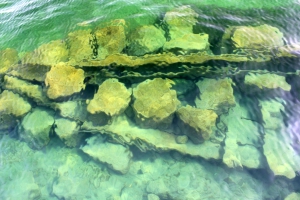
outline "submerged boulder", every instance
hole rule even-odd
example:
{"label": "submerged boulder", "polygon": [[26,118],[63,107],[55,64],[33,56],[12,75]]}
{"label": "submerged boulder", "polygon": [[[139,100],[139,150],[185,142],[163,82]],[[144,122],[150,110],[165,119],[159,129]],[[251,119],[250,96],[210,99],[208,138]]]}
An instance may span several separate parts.
{"label": "submerged boulder", "polygon": [[66,97],[79,92],[83,89],[85,88],[84,79],[84,71],[81,69],[77,69],[64,63],[59,63],[51,68],[51,70],[47,73],[45,81],[46,86],[48,86],[47,95],[48,97],[52,99],[56,99],[62,97]]}
{"label": "submerged boulder", "polygon": [[130,55],[139,56],[146,55],[144,54],[155,52],[159,49],[163,47],[164,43],[166,42],[166,38],[164,36],[163,32],[152,25],[148,26],[143,26],[137,29],[130,34],[128,43],[128,54]]}
{"label": "submerged boulder", "polygon": [[126,145],[134,145],[138,148],[143,152],[148,151],[167,152],[175,150],[184,155],[189,155],[195,157],[201,157],[208,160],[212,159],[216,160],[221,158],[220,149],[221,151],[221,144],[212,142],[208,140],[204,142],[200,145],[196,145],[189,141],[183,144],[178,144],[176,140],[177,136],[171,133],[166,132],[155,129],[144,129],[139,127],[134,123],[124,114],[123,114],[112,120],[111,124],[104,126],[94,126],[89,122],[86,121],[81,127],[84,130],[92,132],[97,132],[104,133],[108,135],[115,141],[121,144]]}
{"label": "submerged boulder", "polygon": [[85,121],[85,120],[87,116],[86,103],[82,101],[69,101],[65,102],[52,104],[52,108],[58,111],[59,111],[59,113],[62,117],[72,119],[78,121]]}
{"label": "submerged boulder", "polygon": [[197,108],[204,109],[213,110],[219,115],[223,113],[227,113],[229,109],[230,108],[234,106],[235,106],[235,98],[234,98],[232,85],[233,83],[231,79],[230,78],[226,78],[217,80],[213,79],[209,79],[205,78],[205,79],[201,80],[196,83],[200,91],[200,97],[195,98],[195,103]]}
{"label": "submerged boulder", "polygon": [[62,118],[60,118],[55,120],[55,132],[59,137],[65,144],[66,146],[70,147],[74,147],[78,146],[79,143],[82,137],[83,136],[79,134],[79,127],[77,123],[68,119]]}
{"label": "submerged boulder", "polygon": [[86,29],[88,30],[79,30],[69,33],[67,39],[67,44],[69,48],[69,63],[72,65],[77,65],[75,64],[83,61],[87,61],[91,59],[95,56],[94,53],[95,46],[94,48],[93,43],[95,43],[95,39],[94,35],[91,34],[91,29]]}
{"label": "submerged boulder", "polygon": [[40,149],[47,145],[50,140],[50,137],[49,137],[51,129],[54,123],[54,112],[50,110],[43,109],[37,108],[32,111],[32,112],[27,114],[22,121],[21,125],[22,129],[20,133],[20,137],[27,142],[30,147],[36,149]]}
{"label": "submerged boulder", "polygon": [[299,200],[300,198],[300,193],[296,193],[294,192],[290,194],[286,197],[285,198],[284,200]]}
{"label": "submerged boulder", "polygon": [[115,116],[120,114],[125,111],[125,110],[128,106],[131,99],[131,90],[128,90],[123,83],[121,83],[116,79],[111,78],[113,79],[108,79],[106,80],[100,85],[98,90],[93,99],[89,101],[87,107],[87,111],[92,114],[100,113],[104,113],[109,116]]}
{"label": "submerged boulder", "polygon": [[7,48],[8,49],[0,50],[0,74],[4,74],[5,73],[9,70],[12,65],[17,64],[19,59],[18,57],[18,53],[15,49]]}
{"label": "submerged boulder", "polygon": [[103,59],[107,56],[109,55],[121,53],[121,51],[125,48],[126,44],[125,27],[125,20],[119,20],[118,24],[113,22],[118,21],[116,20],[111,22],[112,25],[102,28],[97,28],[92,32],[95,36],[97,43],[97,48],[98,46],[97,53],[97,58]]}
{"label": "submerged boulder", "polygon": [[130,150],[122,145],[118,144],[107,143],[106,141],[105,144],[101,135],[97,135],[85,140],[87,141],[87,145],[83,146],[81,149],[87,154],[94,158],[94,159],[106,164],[112,169],[119,172],[123,174],[125,174],[129,171],[131,159],[133,155],[132,154]]}
{"label": "submerged boulder", "polygon": [[183,6],[177,7],[170,11],[166,12],[164,17],[164,21],[168,26],[169,32],[171,39],[180,38],[186,34],[189,33],[193,33],[193,26],[197,23],[197,19],[198,15],[189,5],[185,5]]}
{"label": "submerged boulder", "polygon": [[221,53],[230,53],[230,49],[236,50],[249,49],[256,50],[269,48],[280,47],[284,45],[283,38],[283,34],[278,28],[265,24],[258,26],[233,26],[226,29],[222,39],[222,48],[225,50]]}
{"label": "submerged boulder", "polygon": [[177,107],[180,103],[177,98],[176,91],[171,89],[171,85],[175,83],[169,79],[156,78],[152,80],[147,80],[137,85],[137,87],[133,89],[134,102],[132,106],[135,114],[135,118],[137,123],[143,127],[150,128],[165,128],[169,127],[172,122]]}
{"label": "submerged boulder", "polygon": [[163,48],[165,52],[166,51],[175,53],[180,54],[185,54],[194,53],[200,51],[209,51],[209,47],[210,45],[208,41],[209,35],[204,33],[198,34],[193,34],[193,26],[197,23],[197,19],[198,15],[190,6],[180,6],[166,13],[163,21],[167,24],[169,37]]}
{"label": "submerged boulder", "polygon": [[4,78],[4,88],[10,90],[12,90],[22,95],[25,95],[33,100],[38,103],[49,103],[49,101],[47,97],[45,95],[41,86],[40,85],[36,85],[31,83],[14,77],[8,76],[6,75]]}
{"label": "submerged boulder", "polygon": [[203,34],[205,33],[199,34],[188,33],[183,36],[179,38],[173,39],[169,40],[171,41],[166,42],[163,48],[164,51],[173,52],[177,54],[186,54],[195,53],[201,51],[209,51],[209,47],[210,45],[208,40],[209,38],[208,34]]}
{"label": "submerged boulder", "polygon": [[[244,80],[245,85],[251,87],[256,86],[256,88],[253,88],[252,91],[256,89],[257,87],[260,89],[279,89],[279,88],[285,91],[289,91],[291,90],[291,86],[287,83],[284,76],[282,76],[274,74],[269,73],[265,74],[254,74],[252,73],[245,76],[245,82]],[[246,90],[246,92],[250,90],[252,90],[250,89],[248,90]],[[262,91],[260,90],[259,90],[260,92]]]}
{"label": "submerged boulder", "polygon": [[178,117],[178,125],[182,133],[183,133],[189,136],[194,143],[201,143],[205,140],[209,140],[211,133],[212,135],[212,128],[215,127],[216,120],[218,116],[214,111],[210,110],[205,110],[194,108],[190,106],[185,106],[187,107],[183,107],[179,108],[176,112],[176,116]]}
{"label": "submerged boulder", "polygon": [[237,27],[234,31],[231,39],[235,47],[236,48],[240,48],[259,49],[269,47],[279,47],[284,45],[283,40],[283,35],[278,28],[270,26],[271,25],[262,25],[255,27],[250,27],[245,26]]}
{"label": "submerged boulder", "polygon": [[45,66],[41,67],[38,65],[28,65],[18,64],[20,65],[15,65],[5,74],[21,78],[22,79],[28,80],[31,81],[35,81],[44,82],[46,75],[46,74],[50,69],[52,67],[48,66]]}
{"label": "submerged boulder", "polygon": [[23,116],[31,110],[31,105],[21,97],[19,95],[7,90],[4,90],[0,95],[0,113],[1,115],[5,114],[12,115],[16,117],[21,117]]}
{"label": "submerged boulder", "polygon": [[300,171],[300,157],[297,153],[293,148],[293,142],[294,138],[288,133],[284,125],[284,120],[283,116],[281,112],[285,110],[282,102],[274,100],[269,100],[267,101],[260,101],[262,116],[264,123],[264,130],[265,134],[264,139],[263,151],[266,158],[269,166],[275,176],[284,176],[292,180],[296,175],[296,171]]}
{"label": "submerged boulder", "polygon": [[68,59],[69,53],[65,41],[61,40],[54,40],[49,43],[45,44],[43,44],[32,52],[26,54],[22,59],[22,64],[26,64],[41,65],[49,66],[57,64],[60,62],[66,62]]}
{"label": "submerged boulder", "polygon": [[260,132],[260,126],[257,121],[258,121],[247,109],[254,106],[248,102],[252,102],[249,99],[243,98],[243,104],[239,104],[241,99],[240,97],[235,107],[229,111],[228,115],[221,115],[220,120],[226,127],[226,137],[224,143],[224,148],[223,163],[230,168],[247,168],[254,169],[265,168],[267,165],[262,151],[261,151],[263,143],[262,136]]}

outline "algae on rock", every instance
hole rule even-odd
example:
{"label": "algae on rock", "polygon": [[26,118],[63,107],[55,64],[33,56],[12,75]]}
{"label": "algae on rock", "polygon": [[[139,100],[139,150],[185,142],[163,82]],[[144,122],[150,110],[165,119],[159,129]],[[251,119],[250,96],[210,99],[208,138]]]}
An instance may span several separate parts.
{"label": "algae on rock", "polygon": [[133,93],[134,101],[132,106],[135,114],[135,118],[137,123],[143,127],[150,128],[163,128],[161,129],[167,128],[171,125],[175,112],[179,103],[177,98],[176,91],[171,89],[171,84],[175,83],[169,79],[156,78],[152,80],[146,80],[139,84],[133,89]]}
{"label": "algae on rock", "polygon": [[49,72],[46,75],[45,83],[48,88],[47,92],[47,96],[52,99],[56,99],[62,97],[66,97],[79,92],[83,89],[85,88],[84,79],[84,71],[81,69],[77,69],[74,67],[70,66],[65,63],[60,63],[58,64],[53,66]]}
{"label": "algae on rock", "polygon": [[196,83],[200,91],[200,97],[197,97],[195,100],[196,107],[202,109],[209,109],[213,110],[219,115],[223,113],[227,113],[228,112],[230,108],[235,106],[235,98],[234,98],[232,85],[233,83],[231,79],[230,78],[226,78],[217,80],[213,79],[209,79],[205,78],[205,79],[201,80]]}
{"label": "algae on rock", "polygon": [[214,111],[210,110],[205,110],[194,108],[190,106],[185,106],[187,107],[183,107],[179,108],[176,112],[176,116],[178,117],[178,125],[182,133],[188,135],[189,138],[195,143],[201,143],[205,140],[208,140],[213,131],[212,128],[216,127],[215,126],[216,120],[218,116]]}
{"label": "algae on rock", "polygon": [[123,83],[121,83],[116,79],[107,79],[100,85],[98,90],[93,99],[89,101],[87,101],[88,103],[87,107],[87,111],[92,114],[100,113],[104,113],[109,116],[115,116],[120,114],[125,111],[125,110],[128,106],[131,99],[131,90],[127,89]]}

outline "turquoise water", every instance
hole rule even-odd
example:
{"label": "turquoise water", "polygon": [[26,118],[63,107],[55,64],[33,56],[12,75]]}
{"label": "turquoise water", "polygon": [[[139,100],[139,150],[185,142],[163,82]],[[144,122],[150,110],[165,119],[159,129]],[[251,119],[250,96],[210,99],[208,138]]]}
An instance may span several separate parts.
{"label": "turquoise water", "polygon": [[[81,199],[138,200],[173,199],[184,200],[213,199],[299,199],[300,182],[299,177],[300,170],[299,73],[299,18],[300,2],[294,0],[278,1],[221,1],[213,0],[193,1],[150,0],[120,1],[24,1],[0,1],[0,64],[0,104],[0,199]],[[165,29],[167,22],[164,14],[183,5],[189,5],[198,14],[197,22],[193,27],[192,34],[207,33],[209,46],[201,53],[189,46],[181,48],[176,47],[165,54],[162,46],[145,56],[141,55],[126,56],[136,50],[131,51],[129,36],[139,27],[153,24],[164,31],[163,40],[172,40],[172,25]],[[80,30],[93,30],[96,38],[97,28],[109,27],[115,19],[124,19],[126,43],[117,56],[108,60],[99,40],[94,38],[86,43],[94,48],[95,42],[100,46],[96,53],[91,51],[92,55],[76,60],[86,49],[79,47],[73,58],[69,53],[63,64],[49,63],[57,50],[55,45],[31,54],[26,54],[54,40],[59,40],[58,44],[67,44],[68,51],[74,47],[70,34]],[[276,42],[276,33],[281,32],[283,36],[278,40],[288,53],[281,53],[280,44],[273,47],[255,49],[235,47],[248,39],[236,40],[232,44],[222,43],[222,37],[229,26],[235,26],[235,31],[241,26],[258,27],[265,24],[277,28],[275,36],[268,32],[270,41]],[[2,53],[7,47],[17,50],[17,61],[3,71],[7,54]],[[191,124],[212,123],[207,130],[200,126],[200,136],[185,124],[186,115]],[[140,117],[147,108],[143,103],[150,104],[148,112],[153,117]],[[172,113],[172,117],[158,122],[164,113]],[[111,110],[101,112],[97,109],[103,105]],[[222,56],[224,48],[232,57]],[[116,44],[121,45],[122,41],[119,37]],[[116,109],[125,102],[126,107]],[[116,27],[123,27],[120,20]],[[158,42],[158,37],[153,39],[152,43]],[[147,60],[150,56],[156,61]],[[19,110],[26,110],[22,115]],[[106,94],[109,98],[102,100]],[[69,139],[67,134],[73,134]],[[40,56],[49,51],[45,56]]]}

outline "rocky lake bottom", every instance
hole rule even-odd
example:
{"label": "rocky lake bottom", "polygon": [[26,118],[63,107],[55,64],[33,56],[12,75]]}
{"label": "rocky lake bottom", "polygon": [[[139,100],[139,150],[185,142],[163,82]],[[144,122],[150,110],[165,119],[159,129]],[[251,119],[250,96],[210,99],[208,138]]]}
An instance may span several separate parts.
{"label": "rocky lake bottom", "polygon": [[188,4],[168,10],[157,23],[130,29],[125,19],[115,19],[92,28],[88,22],[79,24],[78,29],[68,33],[66,38],[51,41],[41,45],[32,51],[20,52],[12,48],[0,49],[0,199],[56,199],[159,200],[238,199],[287,199],[300,199],[300,124],[299,120],[300,112],[300,70],[299,65],[300,43],[287,43],[284,32],[279,27],[265,23],[229,26],[218,37],[206,32],[201,24],[199,11]]}

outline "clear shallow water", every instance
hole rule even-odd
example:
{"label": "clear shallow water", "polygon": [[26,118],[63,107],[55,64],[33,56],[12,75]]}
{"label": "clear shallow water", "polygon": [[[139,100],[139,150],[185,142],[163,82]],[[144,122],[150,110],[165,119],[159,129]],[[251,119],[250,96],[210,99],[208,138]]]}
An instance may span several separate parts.
{"label": "clear shallow water", "polygon": [[[40,150],[33,150],[23,141],[19,141],[17,130],[10,130],[9,134],[4,135],[1,140],[1,179],[1,193],[4,199],[36,199],[154,199],[158,197],[162,199],[283,199],[290,193],[299,191],[299,182],[298,173],[291,179],[281,176],[275,176],[266,163],[261,169],[250,169],[233,162],[233,169],[229,168],[222,159],[211,159],[207,160],[197,157],[183,156],[175,151],[164,153],[153,151],[142,152],[132,144],[130,150],[133,154],[130,169],[125,175],[121,175],[83,153],[79,148],[67,148],[54,133],[51,137],[50,143]],[[156,23],[163,13],[183,4],[191,4],[199,14],[201,30],[210,34],[211,49],[215,54],[220,53],[216,45],[222,36],[226,25],[253,25],[268,24],[278,28],[283,33],[286,44],[299,43],[299,18],[297,14],[299,9],[299,3],[292,1],[271,1],[263,3],[255,0],[251,3],[240,1],[201,1],[200,3],[192,1],[177,2],[169,1],[90,1],[44,2],[26,1],[1,3],[0,30],[0,46],[4,49],[8,47],[17,49],[20,55],[25,51],[31,51],[43,44],[53,40],[66,38],[68,33],[75,30],[90,28],[113,19],[124,18],[128,23],[128,32],[139,26]],[[275,141],[270,140],[271,151],[275,153],[274,161],[279,160],[289,164],[294,161],[296,166],[299,152],[299,139],[298,77],[294,73],[299,67],[297,60],[289,59],[280,59],[265,64],[266,68],[270,71],[278,71],[286,75],[287,82],[293,86],[291,92],[276,91],[268,92],[259,92],[254,95],[245,95],[245,88],[241,87],[245,74],[241,73],[230,75],[236,85],[234,89],[235,98],[238,103],[236,108],[240,106],[248,110],[248,114],[243,113],[243,108],[222,118],[230,132],[224,131],[227,138],[222,142],[220,146],[259,146],[258,150],[263,151],[262,143],[266,144],[267,131],[259,122],[249,126],[248,121],[261,122],[262,115],[260,101],[269,101],[277,98],[277,102],[284,100],[284,113],[277,110],[276,106],[270,108],[280,121],[269,122],[270,126],[276,124],[282,125],[276,133],[269,133],[277,136]],[[250,62],[236,65],[242,70],[255,70],[264,65]],[[231,143],[229,139],[244,131],[247,138],[239,137]],[[127,86],[144,80],[131,80],[121,79]],[[217,73],[212,77],[217,80],[226,76]],[[223,63],[213,62],[209,63],[219,66]],[[222,147],[219,154],[223,155],[225,151]],[[286,143],[290,144],[291,150],[286,148]],[[196,82],[201,79],[198,77],[191,82]],[[263,141],[257,138],[263,136]],[[92,136],[86,133],[86,137]]]}

